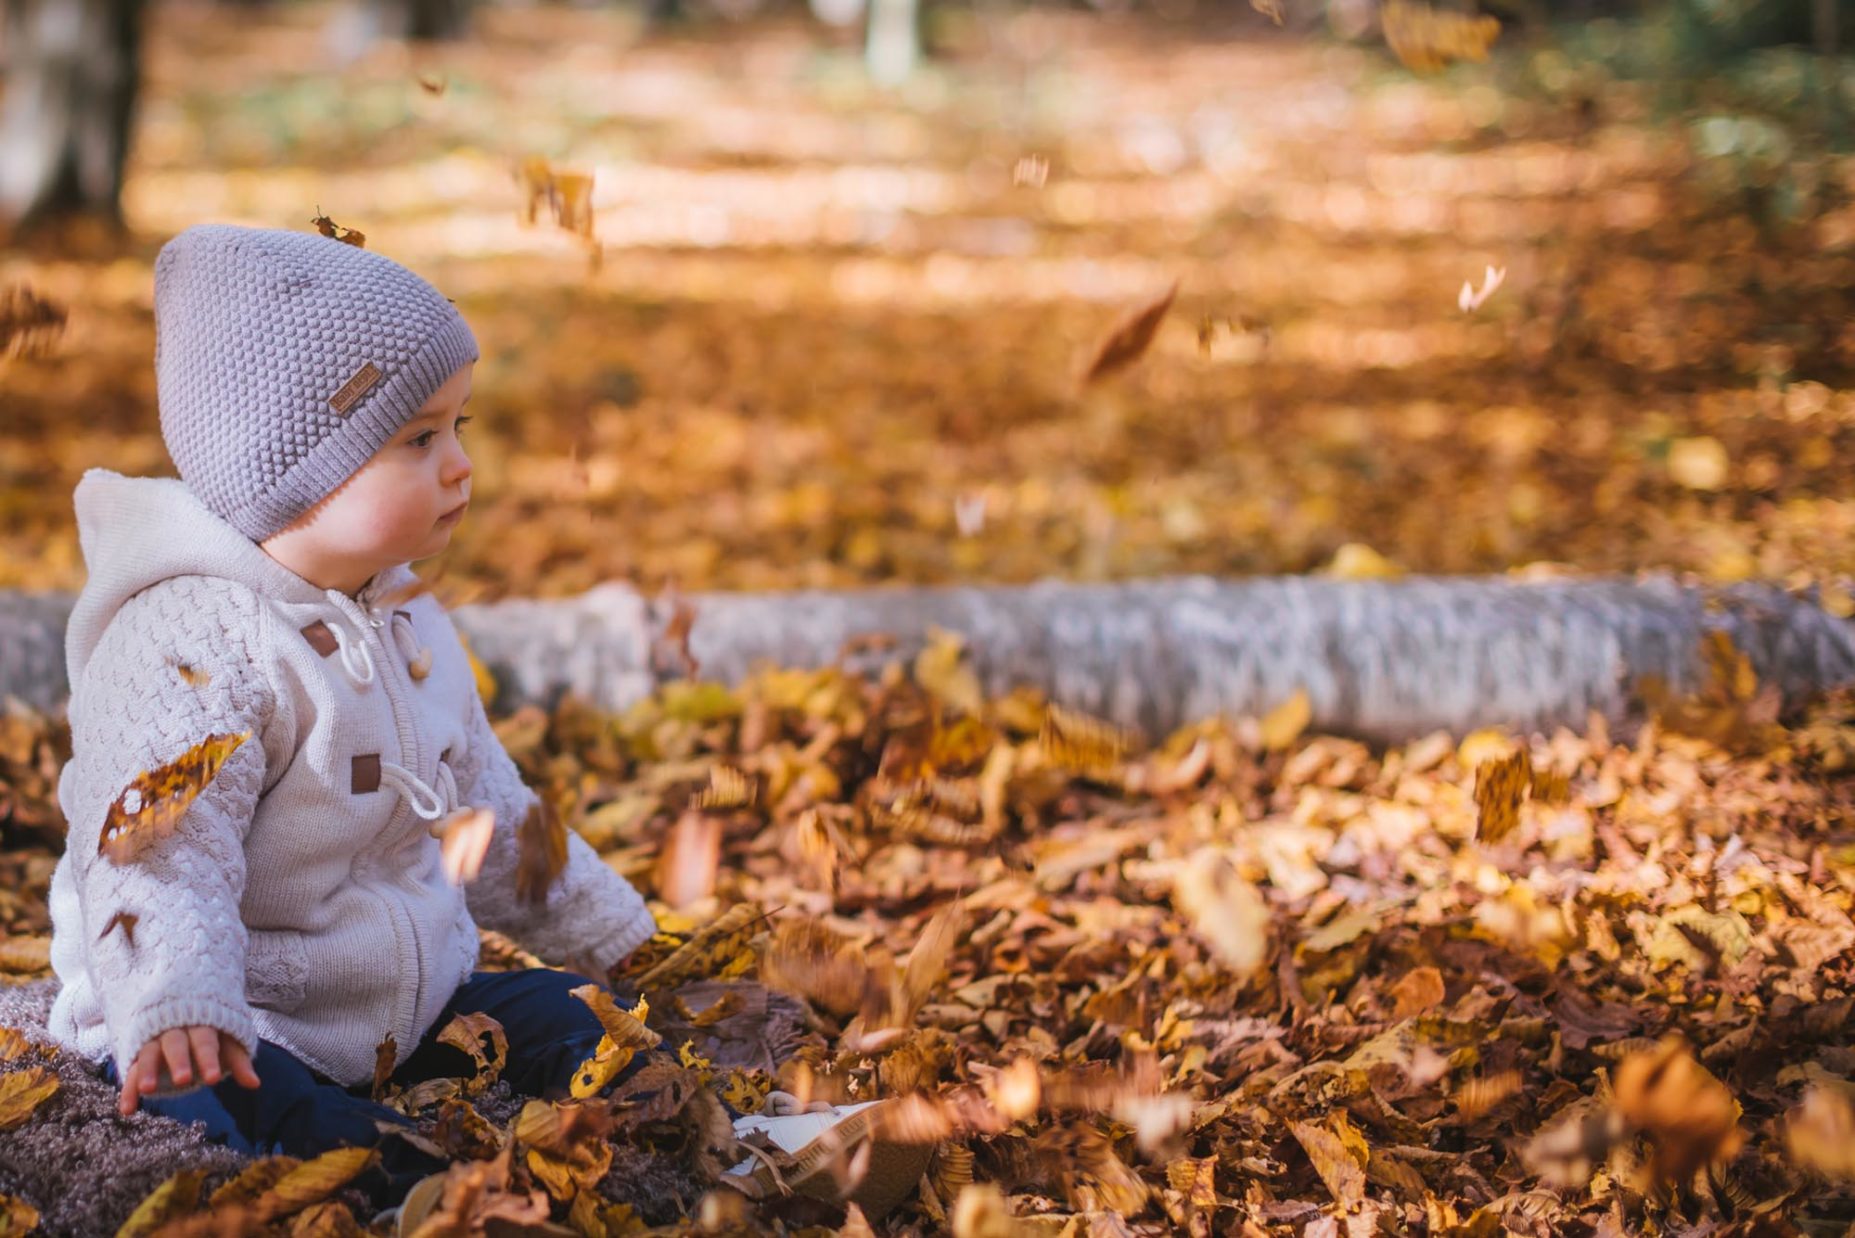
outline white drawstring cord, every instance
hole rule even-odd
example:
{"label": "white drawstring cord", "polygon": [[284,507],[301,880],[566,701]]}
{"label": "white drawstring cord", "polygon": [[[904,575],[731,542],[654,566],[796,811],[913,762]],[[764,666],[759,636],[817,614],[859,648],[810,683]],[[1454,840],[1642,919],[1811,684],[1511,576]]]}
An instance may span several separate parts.
{"label": "white drawstring cord", "polygon": [[[333,634],[340,651],[340,655],[344,668],[358,684],[371,683],[375,676],[375,668],[371,654],[364,639],[354,642],[350,641],[342,624],[334,622],[327,625]],[[358,659],[363,669],[356,669],[355,651],[358,651]]]}
{"label": "white drawstring cord", "polygon": [[[438,794],[411,771],[395,763],[382,760],[381,765],[381,777],[383,782],[392,782],[410,802],[415,813],[428,821],[437,820],[447,814],[447,804]],[[455,783],[450,781],[449,785],[455,799]],[[441,764],[441,778],[449,770]]]}
{"label": "white drawstring cord", "polygon": [[408,618],[395,610],[391,618],[391,628],[395,642],[407,666],[409,674],[415,679],[423,680],[429,674],[431,663],[431,652],[418,644],[416,631]]}

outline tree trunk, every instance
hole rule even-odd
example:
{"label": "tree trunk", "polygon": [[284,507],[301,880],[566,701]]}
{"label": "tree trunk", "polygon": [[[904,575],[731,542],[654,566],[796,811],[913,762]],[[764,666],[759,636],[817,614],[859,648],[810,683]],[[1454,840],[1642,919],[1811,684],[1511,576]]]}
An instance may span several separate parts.
{"label": "tree trunk", "polygon": [[885,87],[899,86],[912,74],[920,58],[920,16],[918,0],[869,0],[866,39],[866,65],[872,80]]}
{"label": "tree trunk", "polygon": [[[1582,729],[1593,709],[1615,723],[1626,718],[1636,680],[1654,674],[1680,692],[1706,682],[1698,645],[1708,629],[1723,628],[1750,658],[1761,682],[1776,684],[1790,703],[1821,687],[1855,681],[1855,628],[1810,604],[1766,587],[1695,588],[1661,578],[1535,583],[1469,578],[1353,582],[1297,577],[1228,581],[1188,578],[1114,584],[882,589],[788,594],[696,594],[689,643],[703,678],[737,683],[761,661],[802,668],[829,664],[874,633],[893,636],[894,648],[853,650],[843,664],[869,671],[891,657],[912,657],[936,626],[963,634],[988,693],[1032,683],[1058,701],[1158,737],[1186,722],[1215,714],[1260,715],[1305,688],[1318,729],[1396,743],[1440,728],[1459,733],[1491,724],[1544,732],[1559,725]],[[532,702],[550,706],[567,690],[616,711],[683,673],[664,638],[672,613],[624,586],[607,584],[573,599],[460,606],[455,622],[499,682],[501,710]],[[61,636],[69,595],[0,594],[0,689],[48,710],[66,698]]]}
{"label": "tree trunk", "polygon": [[140,76],[139,62],[143,0],[0,0],[7,60],[4,111],[0,118],[0,221],[16,232],[71,216],[88,215],[119,228],[122,179]]}

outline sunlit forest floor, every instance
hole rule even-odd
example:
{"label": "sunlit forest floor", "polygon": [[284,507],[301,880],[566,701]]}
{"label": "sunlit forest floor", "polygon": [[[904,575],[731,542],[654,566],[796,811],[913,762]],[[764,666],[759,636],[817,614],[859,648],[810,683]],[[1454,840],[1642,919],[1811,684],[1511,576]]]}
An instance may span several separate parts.
{"label": "sunlit forest floor", "polygon": [[[166,471],[154,413],[150,261],[167,235],[202,219],[305,228],[319,211],[430,277],[464,307],[484,347],[473,404],[477,502],[438,568],[451,597],[569,593],[610,578],[691,588],[1307,571],[1358,541],[1413,572],[1497,571],[1546,560],[1594,572],[1656,567],[1802,583],[1855,569],[1855,505],[1846,468],[1855,214],[1834,210],[1780,229],[1700,184],[1680,138],[1640,87],[1575,75],[1557,91],[1506,92],[1484,65],[1419,80],[1384,52],[1288,36],[1260,22],[1220,32],[1048,11],[999,13],[942,25],[940,57],[904,91],[868,86],[854,44],[795,21],[648,34],[623,14],[550,8],[483,11],[476,41],[409,55],[391,44],[342,67],[333,8],[291,5],[228,21],[220,8],[178,3],[157,10],[126,209],[139,243],[104,262],[0,254],[0,279],[26,279],[73,310],[57,355],[11,362],[0,391],[8,449],[0,466],[0,584],[73,588],[81,581],[68,495],[84,467]],[[529,157],[593,176],[593,244],[541,217],[528,227],[517,169]],[[1179,298],[1142,363],[1088,389],[1076,381],[1098,340],[1177,279]],[[1506,282],[1473,314],[1458,308],[1458,288],[1494,265]]]}

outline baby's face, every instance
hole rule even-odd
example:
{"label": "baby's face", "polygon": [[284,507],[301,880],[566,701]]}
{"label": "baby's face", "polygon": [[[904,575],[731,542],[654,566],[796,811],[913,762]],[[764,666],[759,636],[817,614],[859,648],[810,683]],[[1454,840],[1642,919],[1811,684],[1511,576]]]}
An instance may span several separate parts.
{"label": "baby's face", "polygon": [[281,549],[288,560],[334,571],[320,573],[359,583],[384,567],[428,557],[442,551],[462,518],[470,493],[471,465],[458,433],[470,418],[462,413],[471,393],[473,363],[465,363],[426,402],[417,416],[400,429],[362,468],[285,531],[263,545],[275,554]]}

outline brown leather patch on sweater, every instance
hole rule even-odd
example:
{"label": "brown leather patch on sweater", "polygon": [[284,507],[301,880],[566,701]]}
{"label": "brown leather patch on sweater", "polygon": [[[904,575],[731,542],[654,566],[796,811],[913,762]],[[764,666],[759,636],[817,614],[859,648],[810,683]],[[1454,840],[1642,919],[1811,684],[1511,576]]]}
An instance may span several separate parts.
{"label": "brown leather patch on sweater", "polygon": [[356,372],[328,402],[336,412],[345,415],[358,400],[382,378],[382,372],[372,361],[368,361]]}
{"label": "brown leather patch on sweater", "polygon": [[372,792],[381,786],[381,757],[378,753],[357,755],[352,758],[351,769],[351,793],[360,794]]}
{"label": "brown leather patch on sweater", "polygon": [[319,620],[299,630],[316,652],[325,658],[336,652],[338,646],[336,638],[325,622]]}

